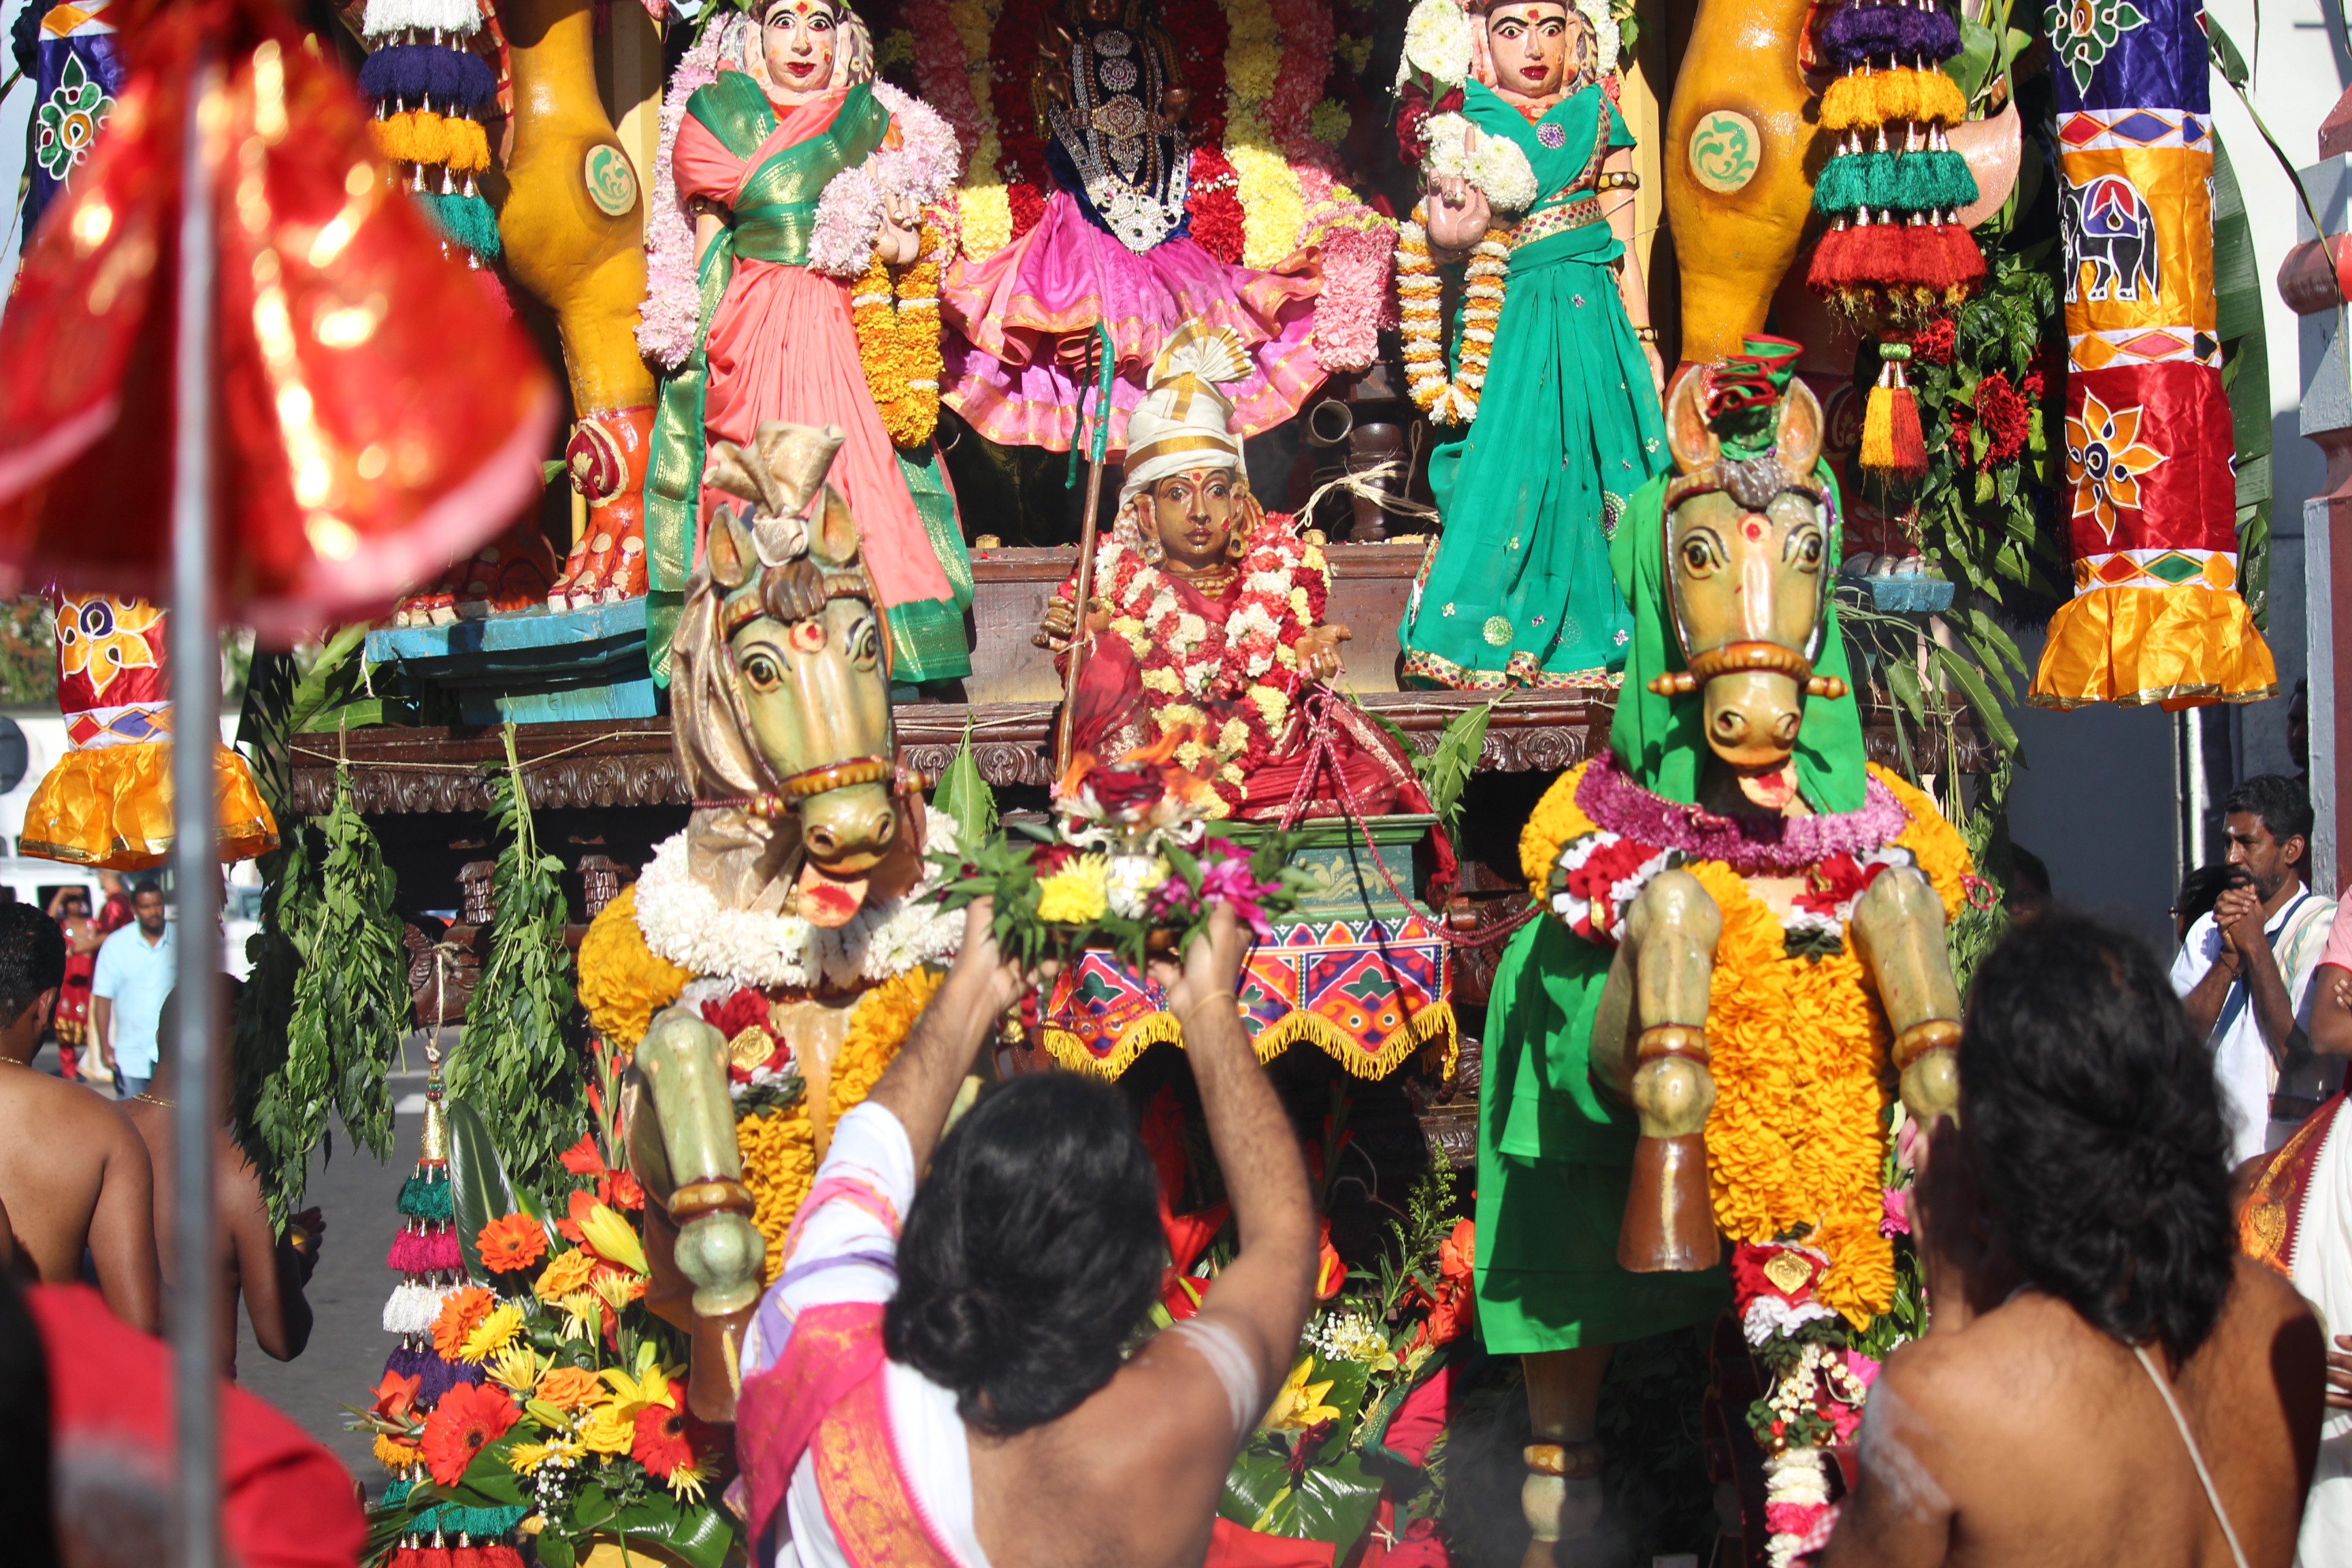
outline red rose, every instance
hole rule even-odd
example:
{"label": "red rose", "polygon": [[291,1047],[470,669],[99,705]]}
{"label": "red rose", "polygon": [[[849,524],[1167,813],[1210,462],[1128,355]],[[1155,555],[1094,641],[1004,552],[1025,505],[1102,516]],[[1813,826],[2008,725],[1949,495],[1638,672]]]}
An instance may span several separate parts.
{"label": "red rose", "polygon": [[757,1026],[766,1031],[770,1023],[770,1005],[766,997],[756,989],[746,987],[738,990],[721,1001],[703,1003],[701,1010],[704,1019],[719,1030],[722,1037],[730,1041],[745,1028]]}

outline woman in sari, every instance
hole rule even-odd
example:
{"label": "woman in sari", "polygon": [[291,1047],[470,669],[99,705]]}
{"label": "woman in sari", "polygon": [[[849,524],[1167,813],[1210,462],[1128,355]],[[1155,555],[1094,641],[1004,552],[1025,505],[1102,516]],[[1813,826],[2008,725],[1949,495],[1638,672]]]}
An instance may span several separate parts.
{"label": "woman in sari", "polygon": [[668,153],[677,197],[692,219],[699,314],[691,351],[663,385],[648,494],[648,552],[656,590],[683,589],[705,521],[720,498],[700,483],[709,440],[751,446],[759,426],[774,421],[841,427],[846,437],[829,474],[860,525],[862,558],[878,593],[893,641],[894,680],[900,685],[956,679],[970,673],[962,616],[971,602],[971,577],[952,491],[935,448],[895,448],[869,388],[853,315],[851,283],[812,266],[812,246],[854,250],[853,268],[876,253],[895,265],[916,259],[915,208],[943,193],[953,155],[905,156],[914,138],[947,135],[929,110],[873,79],[871,44],[862,22],[835,0],[761,0],[756,26],[744,26],[713,80],[690,94]]}
{"label": "woman in sari", "polygon": [[1459,83],[1459,110],[1427,118],[1428,246],[1442,259],[1499,230],[1509,258],[1489,362],[1465,437],[1435,449],[1429,474],[1444,528],[1414,587],[1401,632],[1407,684],[1471,689],[1596,684],[1621,660],[1632,623],[1608,565],[1608,539],[1628,497],[1666,464],[1658,358],[1642,274],[1624,245],[1633,234],[1631,136],[1599,78],[1615,54],[1605,0],[1495,0],[1469,16],[1471,79]]}

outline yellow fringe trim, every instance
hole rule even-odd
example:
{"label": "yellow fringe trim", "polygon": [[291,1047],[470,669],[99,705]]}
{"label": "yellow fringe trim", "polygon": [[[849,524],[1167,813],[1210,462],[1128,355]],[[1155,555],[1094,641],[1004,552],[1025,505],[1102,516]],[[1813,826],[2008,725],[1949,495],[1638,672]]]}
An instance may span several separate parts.
{"label": "yellow fringe trim", "polygon": [[[1365,1053],[1351,1037],[1318,1014],[1297,1008],[1261,1032],[1253,1044],[1258,1061],[1267,1064],[1300,1040],[1314,1044],[1356,1076],[1370,1080],[1381,1079],[1426,1046],[1442,1039],[1445,1049],[1442,1077],[1451,1078],[1459,1058],[1458,1022],[1449,1002],[1440,1000],[1406,1018],[1384,1038],[1377,1054]],[[1138,1019],[1122,1030],[1110,1055],[1098,1058],[1076,1033],[1048,1026],[1041,1031],[1046,1048],[1063,1068],[1116,1080],[1149,1047],[1165,1042],[1183,1047],[1181,1026],[1173,1015],[1160,1011]]]}
{"label": "yellow fringe trim", "polygon": [[2102,701],[2123,705],[2161,704],[2175,710],[2213,701],[2245,702],[2264,700],[2278,690],[2273,657],[2239,593],[2193,583],[2174,588],[2120,586],[2090,589],[2061,605],[2053,616],[2028,701],[2037,706],[2068,709]]}
{"label": "yellow fringe trim", "polygon": [[635,914],[635,884],[623,890],[599,913],[583,938],[578,956],[579,997],[598,1034],[614,1048],[631,1051],[643,1039],[654,1014],[677,999],[692,973],[650,952]]}

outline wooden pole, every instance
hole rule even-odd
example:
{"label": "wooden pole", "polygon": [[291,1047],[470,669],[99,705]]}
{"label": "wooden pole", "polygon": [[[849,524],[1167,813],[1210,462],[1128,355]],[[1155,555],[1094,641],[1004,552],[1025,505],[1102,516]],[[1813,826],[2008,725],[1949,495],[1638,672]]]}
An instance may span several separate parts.
{"label": "wooden pole", "polygon": [[[1054,772],[1056,781],[1067,773],[1075,750],[1075,700],[1088,640],[1087,624],[1091,604],[1098,529],[1097,521],[1105,456],[1098,450],[1090,453],[1076,579],[1075,626],[1065,670],[1063,700],[1055,734]],[[1097,382],[1100,376],[1099,361],[1105,348],[1098,328],[1087,359],[1087,381]],[[1096,413],[1098,428],[1109,416],[1109,391],[1108,385],[1099,387]],[[1072,441],[1078,440],[1084,428],[1083,417]]]}

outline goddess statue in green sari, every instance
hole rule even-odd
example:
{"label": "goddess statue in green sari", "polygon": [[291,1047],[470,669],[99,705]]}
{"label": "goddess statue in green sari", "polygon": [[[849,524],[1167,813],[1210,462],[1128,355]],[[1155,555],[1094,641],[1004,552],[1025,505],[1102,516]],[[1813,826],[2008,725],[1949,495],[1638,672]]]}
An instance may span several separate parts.
{"label": "goddess statue in green sari", "polygon": [[[1406,684],[1474,689],[1599,684],[1622,661],[1632,622],[1609,569],[1608,541],[1627,498],[1667,464],[1661,402],[1663,377],[1639,265],[1625,247],[1633,230],[1632,137],[1600,76],[1614,65],[1616,35],[1604,0],[1474,0],[1467,15],[1451,0],[1423,0],[1407,37],[1408,86],[1399,130],[1423,164],[1429,193],[1425,230],[1406,226],[1400,279],[1412,390],[1439,423],[1468,424],[1461,439],[1436,447],[1429,470],[1444,528],[1417,580],[1400,632]],[[1471,264],[1450,364],[1436,339],[1438,281],[1433,267],[1468,253]]]}

